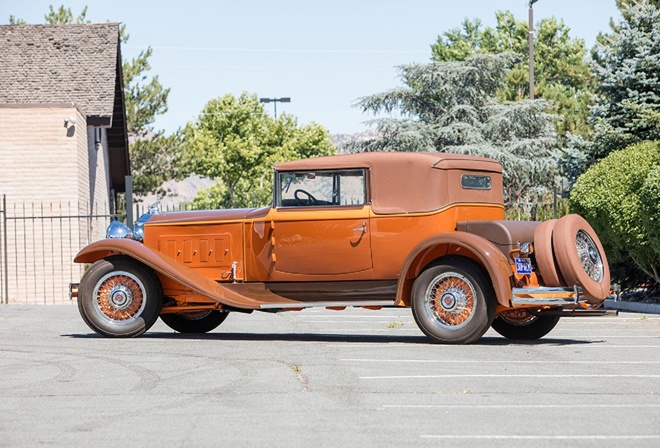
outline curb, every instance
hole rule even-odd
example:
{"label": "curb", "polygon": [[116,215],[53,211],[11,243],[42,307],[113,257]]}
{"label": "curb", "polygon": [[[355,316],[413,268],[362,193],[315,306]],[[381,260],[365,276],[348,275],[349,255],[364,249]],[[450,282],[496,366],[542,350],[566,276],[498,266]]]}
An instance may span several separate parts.
{"label": "curb", "polygon": [[605,300],[603,307],[606,309],[617,310],[627,312],[641,313],[652,314],[660,314],[660,304],[656,303],[632,302],[623,301]]}

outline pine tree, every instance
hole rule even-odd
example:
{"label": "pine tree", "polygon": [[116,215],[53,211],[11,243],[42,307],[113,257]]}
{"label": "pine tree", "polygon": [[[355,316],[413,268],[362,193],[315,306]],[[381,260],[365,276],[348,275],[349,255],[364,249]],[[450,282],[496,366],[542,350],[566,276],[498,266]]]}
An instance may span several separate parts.
{"label": "pine tree", "polygon": [[550,104],[543,100],[500,103],[495,97],[497,91],[501,88],[511,54],[483,54],[470,56],[463,61],[413,64],[400,67],[401,79],[405,86],[359,99],[357,105],[365,112],[390,114],[396,111],[401,117],[381,117],[372,121],[378,128],[380,136],[363,142],[353,142],[348,149],[352,151],[435,151],[477,155],[491,157],[501,162],[504,169],[505,197],[507,202],[520,204],[527,194],[551,189],[557,169],[556,133],[553,124],[553,115],[546,112]]}
{"label": "pine tree", "polygon": [[594,74],[599,84],[597,91],[598,98],[596,103],[591,109],[591,117],[594,122],[594,141],[590,148],[592,159],[599,159],[614,151],[642,141],[660,139],[660,8],[652,3],[645,1],[633,4],[624,10],[623,18],[610,35],[602,36],[596,49],[593,67]]}

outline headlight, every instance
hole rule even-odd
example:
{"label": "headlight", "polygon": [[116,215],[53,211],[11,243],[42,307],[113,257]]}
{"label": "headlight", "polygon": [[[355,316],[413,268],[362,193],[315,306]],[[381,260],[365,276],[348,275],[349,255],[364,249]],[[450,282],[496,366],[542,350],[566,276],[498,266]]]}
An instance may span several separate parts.
{"label": "headlight", "polygon": [[159,202],[156,202],[148,207],[147,213],[142,214],[134,224],[133,229],[133,233],[132,237],[134,240],[142,242],[144,238],[144,225],[150,220],[152,216],[160,213],[159,206]]}
{"label": "headlight", "polygon": [[119,221],[112,221],[106,230],[106,238],[132,238],[133,234],[130,228],[121,222]]}

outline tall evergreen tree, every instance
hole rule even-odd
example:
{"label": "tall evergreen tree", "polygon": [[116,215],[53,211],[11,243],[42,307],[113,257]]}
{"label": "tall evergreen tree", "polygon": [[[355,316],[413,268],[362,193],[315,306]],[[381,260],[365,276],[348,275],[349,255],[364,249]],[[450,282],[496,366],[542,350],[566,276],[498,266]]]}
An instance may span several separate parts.
{"label": "tall evergreen tree", "polygon": [[591,108],[591,117],[594,122],[594,141],[590,148],[592,159],[599,159],[614,151],[642,141],[660,139],[660,48],[660,8],[651,2],[636,2],[624,10],[623,18],[614,28],[612,33],[602,37],[595,51],[598,56],[594,59],[593,70],[598,83],[596,104]]}
{"label": "tall evergreen tree", "polygon": [[381,136],[362,142],[353,142],[348,149],[355,151],[434,151],[480,155],[494,158],[502,163],[504,170],[505,194],[507,202],[519,204],[527,194],[552,187],[557,165],[556,135],[553,124],[553,116],[546,112],[549,104],[544,100],[501,103],[495,96],[502,85],[511,56],[506,54],[468,56],[464,61],[415,64],[400,67],[401,79],[405,86],[359,99],[357,104],[363,111],[376,114],[397,112],[401,118],[386,117],[373,120]]}

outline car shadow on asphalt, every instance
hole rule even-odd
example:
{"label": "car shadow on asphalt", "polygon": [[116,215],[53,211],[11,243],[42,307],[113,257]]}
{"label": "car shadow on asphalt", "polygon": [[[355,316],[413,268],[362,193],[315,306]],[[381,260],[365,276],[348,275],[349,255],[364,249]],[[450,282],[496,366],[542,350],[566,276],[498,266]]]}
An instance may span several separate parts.
{"label": "car shadow on asphalt", "polygon": [[[138,338],[173,340],[214,340],[223,341],[270,342],[274,341],[293,342],[355,343],[363,343],[386,344],[390,343],[405,344],[416,344],[435,345],[424,336],[396,335],[381,335],[309,333],[228,333],[216,332],[201,334],[190,334],[171,332],[147,332]],[[601,340],[585,340],[550,338],[545,338],[530,341],[512,340],[501,337],[484,337],[469,345],[476,346],[553,346],[582,345],[605,342]],[[85,334],[66,334],[61,337],[78,338],[103,338],[99,335],[92,332]]]}

